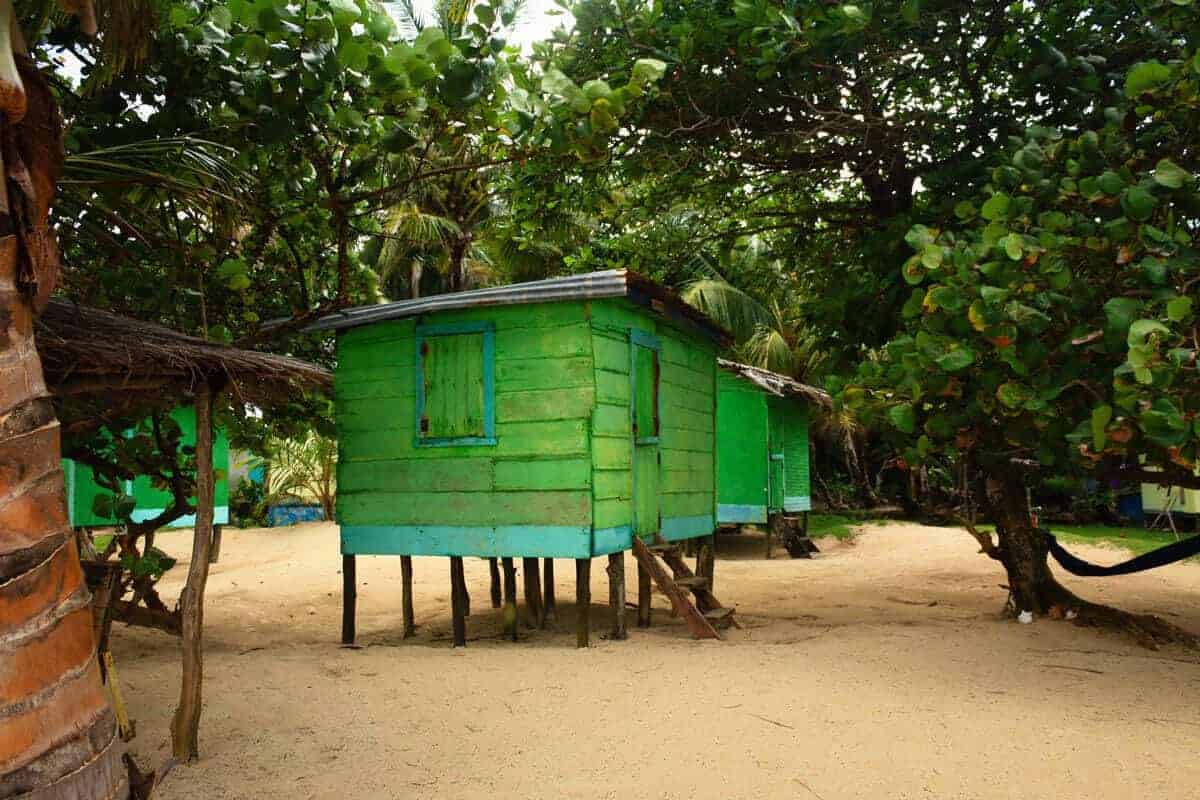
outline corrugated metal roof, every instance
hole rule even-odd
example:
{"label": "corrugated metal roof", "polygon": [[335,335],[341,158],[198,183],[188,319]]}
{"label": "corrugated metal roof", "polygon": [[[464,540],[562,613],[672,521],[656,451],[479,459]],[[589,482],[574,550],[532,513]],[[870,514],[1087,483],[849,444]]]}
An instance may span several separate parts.
{"label": "corrugated metal roof", "polygon": [[681,318],[694,324],[710,337],[724,344],[729,341],[729,334],[701,312],[683,302],[677,295],[659,284],[628,270],[609,270],[586,274],[568,276],[355,308],[331,314],[308,326],[309,331],[341,330],[380,322],[457,309],[616,297],[627,297],[664,316]]}
{"label": "corrugated metal roof", "polygon": [[787,376],[760,368],[724,359],[718,359],[718,365],[729,372],[749,381],[770,394],[780,397],[800,397],[828,408],[833,404],[828,393],[817,387],[799,382]]}

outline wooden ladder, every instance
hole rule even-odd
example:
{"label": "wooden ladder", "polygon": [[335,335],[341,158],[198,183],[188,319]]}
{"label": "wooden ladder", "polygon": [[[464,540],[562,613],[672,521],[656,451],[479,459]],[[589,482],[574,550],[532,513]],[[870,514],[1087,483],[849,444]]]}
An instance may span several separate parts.
{"label": "wooden ladder", "polygon": [[[733,617],[734,608],[722,606],[712,593],[708,576],[695,575],[684,560],[678,545],[664,542],[647,545],[634,535],[633,540],[633,552],[639,563],[652,577],[659,588],[669,599],[676,615],[683,619],[694,637],[700,639],[718,639],[722,638],[717,628],[737,624]],[[672,569],[672,575],[668,575],[664,563]],[[695,599],[695,604],[689,596],[689,591]]]}

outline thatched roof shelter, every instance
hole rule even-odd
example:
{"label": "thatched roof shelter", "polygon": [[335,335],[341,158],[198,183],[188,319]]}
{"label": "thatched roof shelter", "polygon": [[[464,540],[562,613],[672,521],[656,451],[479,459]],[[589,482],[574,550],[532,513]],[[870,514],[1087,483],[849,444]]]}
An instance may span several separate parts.
{"label": "thatched roof shelter", "polygon": [[817,387],[799,382],[784,375],[760,368],[724,359],[718,359],[719,366],[729,372],[750,381],[768,393],[780,397],[792,397],[801,398],[826,408],[832,407],[832,399],[826,391]]}
{"label": "thatched roof shelter", "polygon": [[183,334],[162,326],[85,306],[55,297],[37,320],[36,339],[48,387],[58,398],[115,396],[125,404],[151,401],[158,396],[168,403],[177,402],[180,394],[192,394],[200,383],[222,382],[225,391],[239,401],[268,405],[275,401],[285,401],[304,391],[331,391],[332,375],[326,368],[295,358],[236,348]]}

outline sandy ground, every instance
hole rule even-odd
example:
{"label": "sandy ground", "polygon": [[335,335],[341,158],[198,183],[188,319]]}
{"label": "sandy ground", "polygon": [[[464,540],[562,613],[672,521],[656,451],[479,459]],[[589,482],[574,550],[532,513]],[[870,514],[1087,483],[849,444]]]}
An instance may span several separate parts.
{"label": "sandy ground", "polygon": [[[1146,651],[1118,637],[1048,620],[1025,626],[1001,619],[1000,574],[963,532],[897,524],[867,528],[853,545],[826,541],[817,561],[762,560],[762,540],[751,535],[722,539],[716,570],[717,596],[736,605],[744,627],[721,642],[692,642],[662,596],[655,595],[655,628],[632,631],[628,642],[605,641],[607,586],[601,559],[593,565],[593,648],[574,648],[574,572],[570,562],[557,562],[560,621],[552,631],[524,633],[519,644],[498,640],[499,614],[489,608],[486,561],[467,561],[473,608],[467,649],[450,648],[448,560],[416,559],[417,638],[400,640],[400,571],[398,558],[359,558],[359,649],[339,649],[340,583],[336,528],[326,524],[271,531],[228,531],[208,589],[205,701],[199,764],[174,769],[159,797],[178,798],[489,798],[821,798],[1196,798],[1200,791],[1200,657],[1177,650]],[[113,633],[120,676],[139,734],[132,747],[142,765],[159,764],[168,756],[168,721],[178,696],[178,642],[160,633],[122,628]],[[1200,566],[1187,563],[1127,578],[1070,582],[1088,596],[1138,611],[1153,611],[1200,631]],[[160,535],[160,547],[186,553],[191,532]],[[1120,553],[1079,546],[1082,555],[1112,562]],[[181,564],[164,588],[175,593],[185,570]]]}

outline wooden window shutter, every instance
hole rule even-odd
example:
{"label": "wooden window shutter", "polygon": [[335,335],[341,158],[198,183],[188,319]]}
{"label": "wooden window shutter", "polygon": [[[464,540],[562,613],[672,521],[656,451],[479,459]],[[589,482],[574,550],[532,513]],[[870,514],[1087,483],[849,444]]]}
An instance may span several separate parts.
{"label": "wooden window shutter", "polygon": [[423,370],[424,412],[420,420],[420,434],[423,438],[442,439],[480,437],[485,434],[484,335],[480,332],[429,336],[422,341],[421,350]]}

